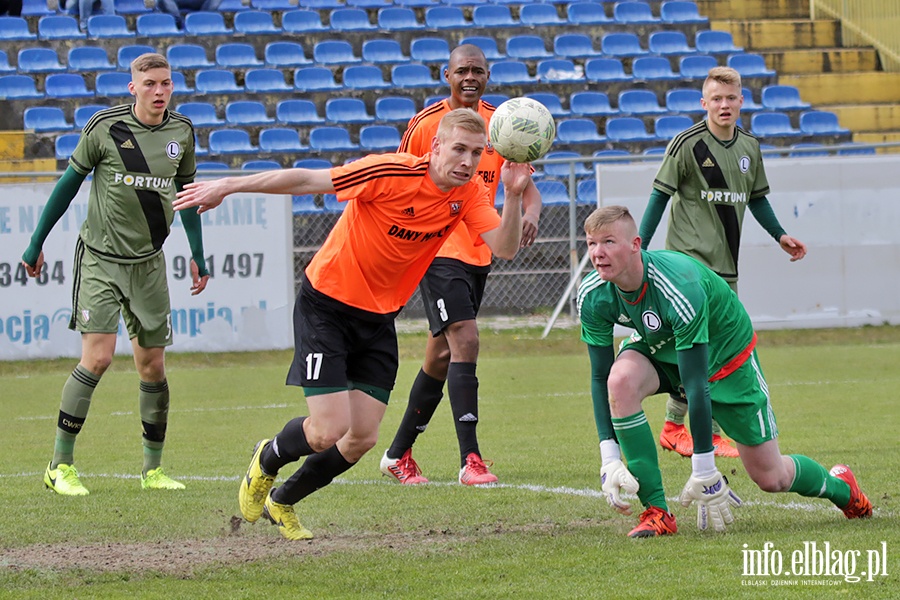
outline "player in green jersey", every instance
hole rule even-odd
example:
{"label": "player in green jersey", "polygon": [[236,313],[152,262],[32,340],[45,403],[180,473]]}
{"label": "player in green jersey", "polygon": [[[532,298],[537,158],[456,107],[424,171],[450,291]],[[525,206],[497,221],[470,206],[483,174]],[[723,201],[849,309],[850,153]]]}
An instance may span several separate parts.
{"label": "player in green jersey", "polygon": [[[69,326],[82,334],[82,358],[62,389],[54,454],[43,476],[46,487],[63,495],[88,495],[73,464],[75,440],[86,419],[93,392],[113,358],[120,314],[124,319],[132,343],[135,365],[140,379],[139,398],[143,447],[142,488],[147,489],[183,489],[184,485],[168,477],[160,466],[167,425],[169,394],[164,365],[164,348],[172,343],[171,316],[163,246],[174,217],[172,203],[182,186],[192,181],[196,171],[194,131],[190,119],[167,109],[173,90],[170,67],[164,56],[146,53],[132,61],[129,89],[136,102],[98,111],[85,126],[65,172],[53,189],[22,261],[30,277],[39,276],[44,264],[42,245],[56,222],[63,216],[87,175],[94,172],[88,203],[88,213],[80,231],[75,254],[72,320]],[[200,216],[194,211],[180,212],[191,249],[192,295],[200,294],[205,288],[209,277],[204,262]]]}
{"label": "player in green jersey", "polygon": [[[766,198],[769,188],[758,140],[738,126],[743,99],[740,73],[728,67],[714,67],[704,82],[701,103],[708,117],[675,136],[669,144],[653,185],[653,190],[639,230],[646,250],[669,200],[673,196],[665,247],[694,257],[725,279],[737,291],[739,245],[745,211],[748,207],[759,223],[796,262],[806,255],[806,245],[785,233]],[[673,393],[667,401],[666,420],[660,438],[661,447],[691,456],[692,439],[684,424],[687,407],[680,393]],[[717,456],[737,457],[737,450],[718,434],[718,425],[714,422],[714,444]]]}
{"label": "player in green jersey", "polygon": [[[677,525],[667,506],[653,435],[640,404],[645,397],[684,387],[693,430],[692,473],[678,499],[685,506],[698,502],[698,527],[704,531],[711,523],[717,532],[733,521],[730,508],[742,503],[715,466],[711,421],[714,415],[737,444],[742,461],[751,479],[765,492],[795,492],[803,496],[828,498],[850,518],[869,517],[873,506],[859,488],[851,470],[842,464],[829,471],[805,455],[781,455],[777,440],[778,433],[766,383],[755,350],[756,338],[750,319],[736,295],[722,278],[696,260],[675,251],[643,251],[635,223],[626,207],[610,206],[595,210],[584,222],[588,249],[594,271],[585,277],[577,294],[583,339],[588,345],[592,374],[591,390],[597,427],[601,440],[601,482],[610,504],[622,514],[631,514],[630,505],[620,496],[620,490],[636,493],[645,509],[630,537],[651,537],[676,533]],[[617,324],[636,330],[630,339],[624,342],[616,358],[613,347],[613,328]]]}

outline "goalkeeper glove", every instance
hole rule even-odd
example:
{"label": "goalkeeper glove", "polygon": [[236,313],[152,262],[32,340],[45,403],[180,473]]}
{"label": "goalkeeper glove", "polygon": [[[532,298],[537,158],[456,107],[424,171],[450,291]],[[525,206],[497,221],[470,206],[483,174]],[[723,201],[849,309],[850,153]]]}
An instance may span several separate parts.
{"label": "goalkeeper glove", "polygon": [[[694,471],[684,487],[679,498],[683,506],[687,507],[696,499],[698,506],[698,528],[705,531],[711,522],[715,531],[721,532],[725,530],[727,524],[731,524],[733,519],[730,506],[739,507],[743,502],[730,488],[726,478],[714,467],[713,452],[693,456]],[[698,476],[698,463],[712,464],[712,470],[703,469]]]}
{"label": "goalkeeper glove", "polygon": [[600,444],[602,462],[601,471],[601,488],[605,495],[609,505],[618,512],[624,515],[629,515],[633,512],[629,503],[620,497],[620,489],[630,494],[636,494],[639,488],[638,482],[621,461],[618,444],[613,440],[604,440]]}

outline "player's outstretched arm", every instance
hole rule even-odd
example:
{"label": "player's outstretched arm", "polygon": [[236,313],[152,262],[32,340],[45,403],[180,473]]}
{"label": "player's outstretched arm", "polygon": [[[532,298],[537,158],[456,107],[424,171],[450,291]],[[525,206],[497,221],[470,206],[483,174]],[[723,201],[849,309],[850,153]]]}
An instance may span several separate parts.
{"label": "player's outstretched arm", "polygon": [[520,246],[522,231],[522,218],[521,211],[523,194],[527,185],[531,180],[530,165],[523,163],[512,163],[506,160],[501,169],[501,179],[506,191],[501,223],[499,227],[481,234],[482,238],[496,256],[508,260],[514,258]]}
{"label": "player's outstretched arm", "polygon": [[197,206],[198,214],[219,206],[227,195],[242,193],[290,194],[295,195],[335,192],[331,179],[330,169],[311,169],[293,168],[259,173],[254,175],[235,177],[228,177],[215,180],[203,181],[186,184],[184,190],[178,193],[173,207],[176,211]]}
{"label": "player's outstretched arm", "polygon": [[29,276],[36,277],[40,274],[44,261],[42,246],[53,227],[66,211],[77,193],[86,176],[77,172],[73,167],[69,166],[55,186],[41,215],[28,247],[23,253],[22,262]]}

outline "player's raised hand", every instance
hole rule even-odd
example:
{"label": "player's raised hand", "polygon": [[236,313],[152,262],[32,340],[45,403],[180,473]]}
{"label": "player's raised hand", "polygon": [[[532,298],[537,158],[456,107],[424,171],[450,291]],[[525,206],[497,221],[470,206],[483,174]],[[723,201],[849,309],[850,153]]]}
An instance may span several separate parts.
{"label": "player's raised hand", "polygon": [[693,501],[697,501],[698,515],[698,528],[705,531],[711,522],[715,531],[720,532],[726,530],[726,526],[734,521],[731,511],[732,506],[736,507],[741,506],[742,501],[730,488],[726,479],[717,469],[712,475],[705,477],[698,477],[692,474],[683,489],[679,498],[683,506],[688,507]]}
{"label": "player's raised hand", "polygon": [[505,194],[508,198],[512,196],[521,196],[531,179],[531,165],[527,163],[516,163],[505,160],[501,168],[501,180],[504,186]]}

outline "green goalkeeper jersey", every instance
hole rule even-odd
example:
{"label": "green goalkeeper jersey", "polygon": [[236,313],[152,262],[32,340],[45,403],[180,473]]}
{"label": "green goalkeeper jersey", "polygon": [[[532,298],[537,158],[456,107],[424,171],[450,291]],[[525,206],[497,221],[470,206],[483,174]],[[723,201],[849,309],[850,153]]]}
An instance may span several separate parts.
{"label": "green goalkeeper jersey", "polygon": [[753,328],[749,317],[737,296],[723,279],[698,261],[681,253],[664,250],[642,251],[644,267],[643,284],[635,291],[626,293],[613,284],[601,279],[596,270],[585,276],[579,288],[578,306],[582,327],[581,340],[592,346],[607,347],[613,345],[613,330],[615,323],[632,329],[649,345],[653,360],[677,365],[676,351],[690,348],[695,344],[708,344],[709,376],[716,373],[731,360],[746,350],[753,340]]}
{"label": "green goalkeeper jersey", "polygon": [[733,140],[722,142],[711,133],[704,120],[676,135],[670,142],[653,184],[654,188],[673,198],[666,241],[666,249],[683,252],[698,259],[727,280],[736,281],[742,223],[748,200],[764,197],[770,192],[757,139],[737,126]]}
{"label": "green goalkeeper jersey", "polygon": [[85,244],[97,255],[114,262],[134,263],[146,260],[159,253],[168,235],[174,214],[172,204],[176,196],[176,182],[183,184],[192,181],[196,171],[194,130],[189,118],[168,110],[159,125],[148,126],[137,120],[131,104],[101,110],[92,117],[84,128],[69,163],[79,174],[86,175],[94,170],[88,205],[87,217],[81,228],[80,235]]}

